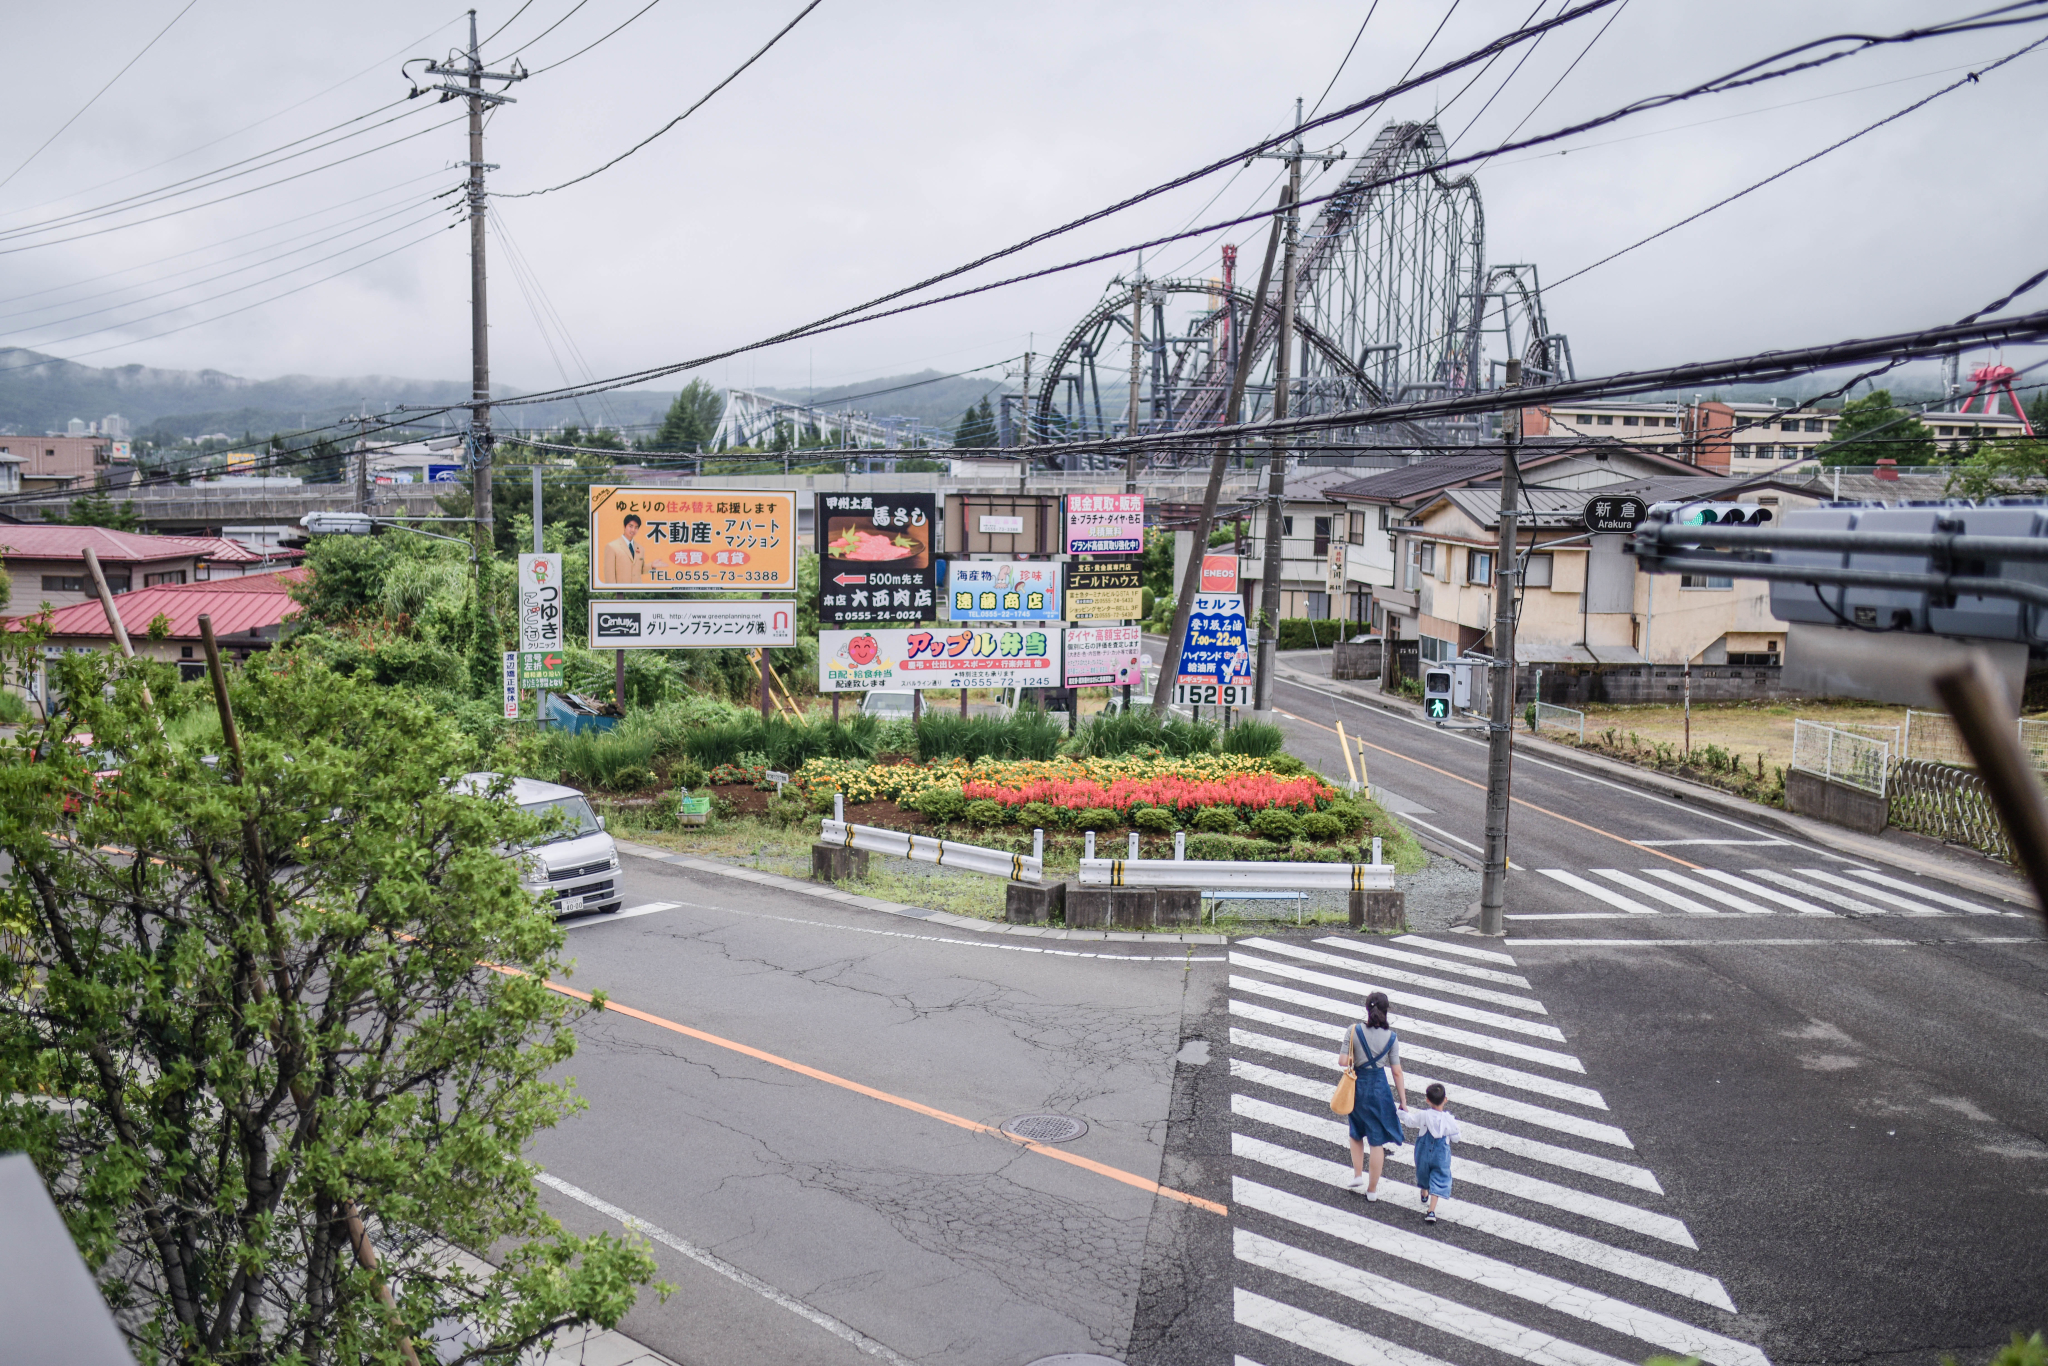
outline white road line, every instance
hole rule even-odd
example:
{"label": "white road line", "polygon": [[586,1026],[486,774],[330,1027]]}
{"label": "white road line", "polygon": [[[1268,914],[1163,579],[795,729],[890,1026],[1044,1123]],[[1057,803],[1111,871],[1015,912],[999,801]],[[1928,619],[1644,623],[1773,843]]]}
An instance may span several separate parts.
{"label": "white road line", "polygon": [[1728,839],[1694,838],[1690,839],[1639,839],[1632,842],[1647,847],[1708,846],[1788,846],[1793,842],[1782,839]]}
{"label": "white road line", "polygon": [[[1432,1082],[1442,1081],[1457,1107],[1476,1109],[1633,1151],[1633,1144],[1624,1131],[1612,1125],[1473,1088],[1462,1082],[1427,1076],[1404,1066],[1404,1079],[1410,1091],[1420,1096]],[[1229,1033],[1233,1048],[1248,1048],[1314,1066],[1330,1068],[1334,1077],[1334,1054],[1330,1051],[1232,1026]],[[1404,1050],[1412,1059],[1417,1050],[1411,1045]]]}
{"label": "white road line", "polygon": [[577,919],[564,926],[565,929],[577,929],[613,923],[626,919],[660,912],[677,908],[681,903],[669,902],[652,902],[619,910],[610,914]]}
{"label": "white road line", "polygon": [[1647,875],[1682,888],[1696,895],[1715,900],[1745,914],[1775,914],[1771,908],[1736,896],[1719,888],[1671,870],[1658,868],[1641,870]]}
{"label": "white road line", "polygon": [[[1696,1251],[1696,1245],[1683,1221],[1572,1187],[1453,1155],[1452,1164],[1453,1179],[1649,1236]],[[1327,1114],[1313,1115],[1241,1094],[1232,1094],[1231,1107],[1235,1115],[1329,1142],[1348,1153],[1349,1125]],[[1413,1159],[1406,1149],[1386,1149],[1386,1164],[1413,1169]]]}
{"label": "white road line", "polygon": [[980,940],[967,940],[915,932],[897,931],[733,910],[705,905],[704,909],[717,910],[751,919],[771,921],[846,932],[992,950],[1089,959],[1177,963],[1226,961],[1221,954],[1202,955],[1189,953],[1147,955],[1049,948],[1041,946]]}
{"label": "white road line", "polygon": [[1633,1366],[1625,1362],[1417,1288],[1239,1229],[1234,1236],[1235,1255],[1245,1263],[1321,1288],[1475,1344],[1539,1366]]}
{"label": "white road line", "polygon": [[[1441,1052],[1404,1038],[1401,1045],[1404,1061],[1411,1060],[1604,1111],[1609,1108],[1596,1090],[1521,1070]],[[1230,1013],[1253,1021],[1305,1033],[1320,1039],[1329,1039],[1332,1058],[1337,1047],[1336,1033],[1341,1033],[1341,1027],[1232,999],[1229,1004]]]}
{"label": "white road line", "polygon": [[1414,933],[1394,936],[1395,941],[1460,957],[1515,966],[1516,960],[1510,955],[1496,951],[1482,949],[1454,942],[1435,940]]}
{"label": "white road line", "polygon": [[1537,870],[1544,875],[1569,887],[1633,914],[1657,914],[1653,908],[1643,905],[1590,881],[1563,870],[1546,868]]}
{"label": "white road line", "polygon": [[1236,941],[1237,946],[1258,949],[1361,974],[1369,973],[1381,981],[1368,980],[1369,985],[1383,988],[1388,982],[1416,985],[1510,1008],[1548,1014],[1546,1007],[1536,999],[1413,972],[1262,937],[1252,937]]}
{"label": "white road line", "polygon": [[1263,1212],[1482,1286],[1718,1366],[1771,1366],[1767,1357],[1754,1346],[1565,1281],[1461,1249],[1379,1220],[1335,1209],[1239,1176],[1233,1179],[1235,1205]]}
{"label": "white road line", "polygon": [[2039,943],[2038,938],[1991,938],[1965,937],[1951,940],[1929,941],[1894,938],[1860,938],[1854,939],[1807,937],[1803,938],[1721,938],[1703,939],[1661,938],[1653,939],[1597,938],[1525,938],[1507,941],[1523,947],[1563,946],[1568,947],[1616,946],[1622,947],[1806,946],[1923,946],[1980,943]]}
{"label": "white road line", "polygon": [[[1402,1010],[1416,1009],[1506,1031],[1559,1042],[1564,1042],[1564,1034],[1553,1026],[1404,991],[1399,993]],[[1232,965],[1355,995],[1362,1000],[1377,989],[1371,984],[1253,956],[1233,946],[1228,956]]]}
{"label": "white road line", "polygon": [[[1581,1172],[1658,1195],[1665,1194],[1653,1174],[1645,1168],[1541,1141],[1510,1134],[1466,1121],[1460,1126],[1470,1144],[1512,1154],[1527,1160]],[[1310,1079],[1234,1057],[1229,1062],[1232,1077],[1312,1100],[1327,1102],[1335,1082]]]}
{"label": "white road line", "polygon": [[1451,833],[1435,825],[1421,819],[1412,812],[1393,812],[1388,813],[1402,822],[1419,827],[1440,838],[1474,851],[1483,853],[1483,848],[1469,840]]}
{"label": "white road line", "polygon": [[[1440,1217],[1449,1222],[1703,1302],[1733,1313],[1736,1307],[1717,1278],[1459,1198],[1443,1206]],[[1349,1164],[1319,1159],[1243,1134],[1232,1134],[1232,1154],[1248,1161],[1254,1161],[1343,1190],[1352,1176]]]}
{"label": "white road line", "polygon": [[1765,868],[1744,869],[1747,876],[1764,880],[1793,892],[1857,913],[1875,915],[1887,914],[1885,908],[1868,902],[1860,901],[1828,888],[1804,882],[1780,870]]}
{"label": "white road line", "polygon": [[1830,886],[1846,889],[1881,903],[1895,907],[1910,915],[1945,915],[1949,912],[1931,907],[1920,901],[1915,901],[1854,882],[1825,870],[1804,868],[1797,870],[1801,875]]}
{"label": "white road line", "polygon": [[[1439,1039],[1583,1074],[1586,1069],[1577,1058],[1569,1054],[1501,1039],[1427,1021],[1419,1020],[1396,1013],[1390,1019],[1399,1033]],[[1358,1003],[1340,1001],[1249,978],[1232,975],[1228,984],[1234,989],[1340,1015],[1347,1022],[1360,1018]],[[1343,1032],[1340,1025],[1331,1027],[1337,1035]]]}
{"label": "white road line", "polygon": [[1855,877],[1898,890],[1910,892],[1926,900],[1975,914],[1992,915],[2024,915],[2024,912],[1992,908],[1917,886],[1867,869],[1852,868],[1845,870]]}
{"label": "white road line", "polygon": [[1781,904],[1802,914],[1835,917],[1835,912],[1777,891],[1748,882],[1724,870],[1704,868],[1697,871],[1700,875],[1737,889],[1748,895]]}
{"label": "white road line", "polygon": [[1530,983],[1523,976],[1452,962],[1447,962],[1416,953],[1390,948],[1377,943],[1324,936],[1314,942],[1367,956],[1430,968],[1435,971],[1450,973],[1530,990]]}
{"label": "white road line", "polygon": [[1629,918],[1629,913],[1621,912],[1580,912],[1576,913],[1506,913],[1505,918],[1511,920],[1550,921],[1557,920],[1604,920]]}
{"label": "white road line", "polygon": [[1448,1366],[1440,1359],[1240,1288],[1235,1288],[1234,1315],[1238,1324],[1350,1366]]}
{"label": "white road line", "polygon": [[911,1360],[835,1318],[787,1294],[707,1250],[690,1243],[545,1171],[537,1173],[536,1180],[653,1240],[662,1243],[699,1264],[743,1286],[855,1346],[858,1350],[897,1366],[917,1366]]}
{"label": "white road line", "polygon": [[1595,868],[1590,871],[1630,890],[1675,907],[1685,913],[1715,915],[1722,914],[1719,910],[1662,888],[1656,884],[1615,869]]}

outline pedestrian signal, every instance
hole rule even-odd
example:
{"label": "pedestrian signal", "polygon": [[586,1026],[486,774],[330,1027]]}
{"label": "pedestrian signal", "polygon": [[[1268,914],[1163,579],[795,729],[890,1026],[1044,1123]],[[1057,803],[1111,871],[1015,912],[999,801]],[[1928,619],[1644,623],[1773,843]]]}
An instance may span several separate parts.
{"label": "pedestrian signal", "polygon": [[1451,672],[1445,669],[1433,669],[1424,672],[1424,709],[1426,718],[1434,720],[1447,720],[1452,714],[1452,694],[1453,680]]}

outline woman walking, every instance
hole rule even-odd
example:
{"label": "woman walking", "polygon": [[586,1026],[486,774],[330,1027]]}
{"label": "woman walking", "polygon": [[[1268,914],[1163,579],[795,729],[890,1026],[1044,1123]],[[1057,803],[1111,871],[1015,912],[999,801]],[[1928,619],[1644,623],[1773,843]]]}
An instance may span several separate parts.
{"label": "woman walking", "polygon": [[[1339,1061],[1340,1067],[1356,1070],[1355,1098],[1349,1116],[1353,1176],[1348,1189],[1364,1191],[1367,1201],[1376,1201],[1386,1148],[1401,1146],[1403,1139],[1399,1110],[1405,1110],[1404,1076],[1400,1065],[1398,1037],[1388,1024],[1389,997],[1383,992],[1373,992],[1366,1000],[1366,1019],[1347,1028]],[[1365,1149],[1370,1148],[1369,1179]]]}

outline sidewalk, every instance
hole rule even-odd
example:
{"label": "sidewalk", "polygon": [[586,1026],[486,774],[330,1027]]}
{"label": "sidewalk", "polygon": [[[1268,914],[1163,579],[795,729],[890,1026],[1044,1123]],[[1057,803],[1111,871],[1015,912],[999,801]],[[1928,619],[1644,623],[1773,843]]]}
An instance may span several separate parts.
{"label": "sidewalk", "polygon": [[[2016,873],[1980,856],[1956,852],[1932,840],[1898,830],[1874,837],[1742,799],[1709,786],[1543,741],[1518,731],[1515,748],[1524,757],[1644,790],[1725,818],[1744,821],[1813,843],[1850,857],[1890,865],[2030,908],[2033,901],[2026,884]],[[1317,688],[1408,718],[1421,720],[1421,707],[1405,698],[1380,694],[1374,683],[1337,680],[1313,675],[1282,662],[1277,671],[1287,682]]]}

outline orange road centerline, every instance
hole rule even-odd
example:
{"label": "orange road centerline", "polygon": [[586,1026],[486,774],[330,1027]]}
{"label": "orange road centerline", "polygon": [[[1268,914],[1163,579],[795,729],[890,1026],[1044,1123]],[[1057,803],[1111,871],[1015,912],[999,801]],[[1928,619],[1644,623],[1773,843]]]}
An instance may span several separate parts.
{"label": "orange road centerline", "polygon": [[[1228,1206],[1165,1186],[1145,1177],[963,1117],[832,1074],[762,1050],[608,1000],[605,1009],[924,1116],[961,1129],[996,1136],[1035,1153],[1148,1192],[1219,1215],[1228,1216]],[[589,1003],[592,995],[543,979],[546,989]],[[506,975],[525,975],[516,969],[486,965]]]}
{"label": "orange road centerline", "polygon": [[[1645,854],[1651,854],[1697,872],[1702,867],[1665,851],[1637,843],[1624,837],[1564,815],[1520,798],[1510,797],[1512,803],[1595,834],[1624,844]],[[1359,744],[1474,788],[1485,790],[1485,784],[1442,769],[1403,753],[1376,744],[1354,735]],[[1294,714],[1282,711],[1289,718],[1335,734],[1334,728]]]}

